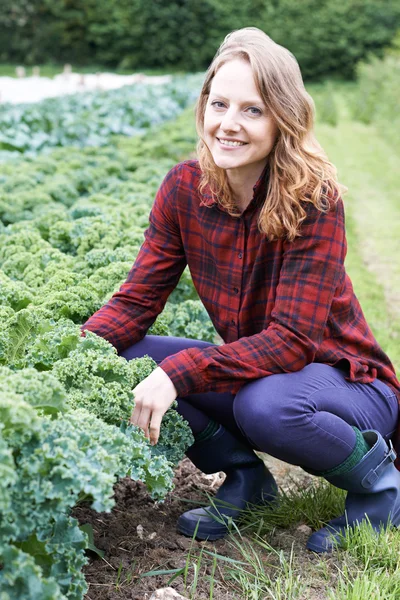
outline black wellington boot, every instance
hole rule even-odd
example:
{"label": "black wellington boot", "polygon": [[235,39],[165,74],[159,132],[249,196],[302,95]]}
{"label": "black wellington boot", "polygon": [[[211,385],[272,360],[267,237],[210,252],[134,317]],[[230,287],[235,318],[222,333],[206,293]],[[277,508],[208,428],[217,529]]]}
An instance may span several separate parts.
{"label": "black wellington boot", "polygon": [[326,478],[331,484],[348,491],[345,506],[345,513],[341,516],[332,520],[323,528],[313,533],[308,540],[307,545],[308,549],[317,553],[329,552],[335,547],[347,528],[358,524],[367,518],[375,530],[389,525],[400,526],[400,473],[394,465],[396,454],[391,445],[388,447],[385,441],[377,431],[368,430],[361,432],[370,447],[369,451],[356,466],[351,469],[348,473]]}
{"label": "black wellington boot", "polygon": [[193,509],[184,513],[178,518],[177,531],[192,538],[198,524],[196,538],[214,540],[224,537],[228,530],[228,519],[236,520],[248,504],[267,504],[277,497],[277,486],[273,476],[249,446],[240,441],[221,425],[211,438],[196,443],[187,450],[186,454],[198,469],[209,475],[223,470],[227,477],[212,500],[215,506]]}

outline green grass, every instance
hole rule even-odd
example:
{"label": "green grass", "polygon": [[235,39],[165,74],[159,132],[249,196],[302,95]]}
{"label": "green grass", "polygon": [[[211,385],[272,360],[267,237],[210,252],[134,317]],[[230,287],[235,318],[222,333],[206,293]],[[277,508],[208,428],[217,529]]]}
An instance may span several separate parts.
{"label": "green grass", "polygon": [[305,487],[295,487],[287,492],[281,490],[278,499],[269,507],[254,506],[244,517],[242,527],[260,535],[267,535],[277,528],[286,528],[301,524],[305,524],[314,529],[320,528],[332,518],[342,513],[344,509],[344,492],[330,485],[320,478],[314,478],[312,484]]}
{"label": "green grass", "polygon": [[376,533],[369,524],[364,522],[352,532],[347,534],[344,543],[344,549],[340,555],[343,565],[340,569],[340,574],[338,584],[335,590],[330,591],[328,600],[358,600],[362,598],[372,598],[376,600],[397,600],[400,596],[400,532],[396,530],[386,530]]}
{"label": "green grass", "polygon": [[349,191],[344,197],[346,209],[348,248],[346,266],[367,319],[376,337],[395,365],[396,370],[400,372],[400,201],[399,171],[400,156],[373,126],[368,126],[342,118],[337,127],[319,126],[318,137],[329,157],[337,165],[340,181],[348,187]]}

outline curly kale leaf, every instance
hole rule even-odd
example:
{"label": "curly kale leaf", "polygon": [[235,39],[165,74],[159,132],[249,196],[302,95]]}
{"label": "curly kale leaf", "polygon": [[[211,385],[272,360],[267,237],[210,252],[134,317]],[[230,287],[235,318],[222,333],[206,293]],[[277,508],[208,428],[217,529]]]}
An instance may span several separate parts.
{"label": "curly kale leaf", "polygon": [[[162,421],[160,431],[160,436],[157,445],[150,447],[153,456],[165,456],[171,464],[175,466],[183,459],[186,449],[194,443],[194,439],[188,424],[176,411],[177,404],[175,401],[172,406],[165,414]],[[139,358],[128,361],[128,366],[134,378],[133,387],[134,387],[149,375],[157,366],[154,360],[148,356]]]}
{"label": "curly kale leaf", "polygon": [[14,280],[23,281],[34,288],[40,287],[42,280],[46,281],[45,276],[39,277],[40,281],[39,287],[31,271],[44,273],[49,264],[51,264],[58,269],[72,269],[73,260],[72,257],[64,255],[60,250],[52,247],[48,242],[41,238],[39,232],[31,229],[32,225],[30,222],[28,230],[25,223],[21,222],[22,231],[16,231],[16,225],[12,230],[8,227],[8,234],[0,237],[0,265],[5,274]]}
{"label": "curly kale leaf", "polygon": [[101,215],[93,217],[83,217],[74,221],[60,221],[56,223],[50,228],[49,235],[49,240],[52,245],[63,252],[74,255],[84,255],[94,248],[109,248],[113,249],[118,243],[119,239],[119,228],[113,219]]}
{"label": "curly kale leaf", "polygon": [[34,217],[31,224],[38,230],[42,238],[47,241],[49,240],[49,235],[51,227],[57,222],[60,221],[68,220],[68,212],[66,208],[58,203],[54,202],[52,204],[46,205],[41,205],[37,207],[34,213]]}
{"label": "curly kale leaf", "polygon": [[21,396],[21,398],[36,410],[39,414],[54,417],[59,413],[66,410],[66,395],[65,390],[61,383],[51,373],[45,372],[39,372],[32,368],[27,368],[13,371],[5,367],[0,367],[0,392],[7,393],[11,391]]}
{"label": "curly kale leaf", "polygon": [[8,324],[15,313],[11,307],[7,306],[0,306],[0,322],[2,323],[2,327],[0,331],[0,365],[8,363],[8,358],[10,354],[11,348],[11,338],[8,329]]}
{"label": "curly kale leaf", "polygon": [[48,206],[53,202],[49,194],[36,190],[32,192],[35,186],[34,183],[32,188],[26,191],[21,192],[21,191],[5,194],[1,194],[0,199],[0,217],[4,224],[10,224],[25,220],[30,220],[34,218],[38,206]]}
{"label": "curly kale leaf", "polygon": [[69,412],[55,421],[43,420],[38,433],[21,448],[16,462],[18,478],[10,488],[10,498],[2,506],[0,513],[0,559],[3,568],[0,572],[0,584],[11,600],[37,598],[30,586],[43,598],[68,598],[80,600],[86,589],[81,569],[86,562],[83,552],[88,543],[86,537],[77,526],[77,521],[67,515],[73,506],[83,500],[90,501],[92,508],[98,511],[110,511],[113,505],[113,486],[117,477],[128,476],[144,481],[154,499],[162,500],[167,492],[171,490],[173,473],[168,461],[162,456],[154,457],[141,431],[129,426],[125,433],[105,423],[83,410]]}
{"label": "curly kale leaf", "polygon": [[132,383],[132,387],[134,387],[140,383],[144,379],[150,375],[153,370],[157,367],[157,363],[153,359],[147,355],[143,355],[145,356],[139,358],[133,359],[127,362],[127,367],[130,373]]}
{"label": "curly kale leaf", "polygon": [[42,315],[27,308],[15,313],[11,315],[5,323],[0,340],[0,362],[15,367],[21,368],[25,366],[25,355],[26,349],[30,342],[34,339],[39,327],[41,321]]}
{"label": "curly kale leaf", "polygon": [[178,304],[183,302],[187,300],[199,300],[198,295],[193,283],[190,272],[187,266],[184,270],[176,287],[171,294],[169,298],[169,302],[174,304]]}
{"label": "curly kale leaf", "polygon": [[176,410],[177,404],[176,401],[169,410],[165,414],[163,418],[160,430],[160,436],[157,444],[151,447],[153,455],[164,455],[172,465],[177,466],[179,462],[183,459],[186,451],[194,442],[194,438],[188,424],[179,414]]}
{"label": "curly kale leaf", "polygon": [[[40,566],[36,563],[35,557],[21,550],[14,546],[8,545],[0,552],[0,558],[3,568],[0,572],[0,587],[2,591],[1,596],[2,600],[39,600],[65,600],[66,596],[62,593],[59,584],[53,579],[49,580],[43,576],[43,572]],[[77,596],[76,600],[80,600],[82,596]]]}
{"label": "curly kale leaf", "polygon": [[115,348],[105,340],[100,338],[91,332],[87,332],[85,338],[80,338],[77,347],[69,353],[67,357],[55,363],[52,372],[65,387],[68,393],[68,402],[72,408],[84,408],[93,414],[101,418],[107,423],[118,425],[123,420],[128,418],[131,413],[133,406],[132,390],[135,381],[134,376],[128,362],[117,355]]}
{"label": "curly kale leaf", "polygon": [[168,323],[168,319],[162,314],[157,317],[157,319],[149,329],[147,334],[151,335],[166,336],[170,336],[171,332]]}
{"label": "curly kale leaf", "polygon": [[200,300],[187,300],[178,304],[167,303],[162,315],[166,319],[172,336],[184,337],[214,342],[217,334],[208,314]]}
{"label": "curly kale leaf", "polygon": [[68,290],[62,291],[57,291],[52,293],[47,296],[41,295],[36,297],[35,304],[51,314],[55,320],[64,319],[69,319],[77,323],[81,323],[86,320],[101,307],[101,302],[96,292],[82,283],[81,285],[72,286]]}
{"label": "curly kale leaf", "polygon": [[[1,482],[0,491],[0,513],[9,510],[12,502],[11,495],[11,487],[17,482],[17,473],[16,473],[12,450],[3,438],[1,431],[2,427],[0,427],[0,478]],[[1,397],[0,399],[0,406],[1,404]]]}
{"label": "curly kale leaf", "polygon": [[15,311],[19,311],[29,305],[33,301],[34,297],[25,284],[13,281],[5,274],[0,269],[0,305],[10,307]]}
{"label": "curly kale leaf", "polygon": [[20,447],[36,433],[39,427],[40,420],[35,409],[24,400],[21,395],[17,394],[11,390],[4,391],[0,390],[0,433],[3,440],[9,448],[14,449]]}
{"label": "curly kale leaf", "polygon": [[75,350],[80,340],[80,327],[70,320],[63,319],[55,323],[48,321],[42,321],[36,335],[28,347],[26,355],[26,362],[27,366],[31,366],[40,371],[51,369],[56,362],[67,357],[71,351]]}
{"label": "curly kale leaf", "polygon": [[103,298],[108,294],[114,293],[114,290],[118,290],[126,278],[132,266],[132,261],[127,262],[114,262],[104,267],[99,268],[88,280],[88,284],[96,291],[99,296]]}
{"label": "curly kale leaf", "polygon": [[81,266],[85,266],[88,270],[87,274],[92,275],[96,270],[107,266],[112,263],[123,263],[127,262],[132,265],[137,254],[139,246],[130,244],[131,245],[125,245],[114,249],[104,248],[96,248],[89,251],[85,256]]}

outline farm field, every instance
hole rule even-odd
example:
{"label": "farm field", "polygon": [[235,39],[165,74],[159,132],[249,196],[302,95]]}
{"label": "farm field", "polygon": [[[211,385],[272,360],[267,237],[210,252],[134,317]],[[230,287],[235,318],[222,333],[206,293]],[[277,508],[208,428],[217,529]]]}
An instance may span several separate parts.
{"label": "farm field", "polygon": [[[185,458],[176,470],[175,489],[171,492],[172,465],[177,465],[190,441],[188,429],[171,413],[165,423],[163,441],[152,454],[142,438],[117,427],[130,407],[129,390],[154,367],[147,361],[128,367],[107,344],[93,338],[78,338],[79,324],[101,306],[122,283],[140,246],[154,194],[164,175],[176,162],[193,155],[196,139],[191,108],[167,124],[156,123],[134,137],[113,137],[94,148],[61,148],[35,156],[15,159],[0,165],[0,310],[3,326],[0,335],[0,362],[4,384],[0,382],[1,437],[4,471],[12,493],[0,495],[0,508],[11,523],[17,497],[26,492],[26,503],[18,505],[24,515],[34,504],[37,523],[17,521],[19,531],[1,526],[0,535],[10,537],[12,550],[0,548],[4,565],[2,585],[7,584],[5,599],[56,599],[118,600],[150,598],[151,591],[168,583],[190,599],[358,600],[362,598],[397,599],[400,589],[399,562],[400,533],[387,532],[378,544],[366,529],[345,549],[322,559],[306,552],[305,542],[310,529],[334,515],[343,502],[343,494],[304,472],[265,457],[283,491],[282,506],[274,512],[257,510],[247,514],[240,534],[214,544],[193,542],[175,533],[175,521],[191,502],[205,501],[205,493],[213,493],[219,477],[204,476]],[[400,202],[398,180],[399,154],[375,127],[353,121],[349,108],[352,88],[332,85],[336,124],[328,124],[334,111],[326,105],[326,90],[310,88],[319,109],[318,137],[339,172],[340,180],[350,189],[345,198],[349,247],[347,266],[357,294],[376,336],[400,372]],[[186,272],[152,332],[214,340],[214,331]],[[84,478],[78,472],[70,485],[78,490],[67,505],[61,501],[66,490],[54,476],[57,468],[71,468],[73,448],[65,465],[49,451],[40,495],[33,487],[38,474],[26,458],[35,455],[40,468],[40,442],[55,440],[57,421],[75,436]],[[102,438],[115,430],[114,445],[105,446],[115,464],[103,457],[89,465],[90,448],[81,441],[86,434],[76,422],[88,422],[95,432],[90,440],[101,454],[104,449]],[[92,549],[84,566],[85,540],[76,524],[93,526],[95,548],[106,553],[101,557]],[[71,533],[75,555],[57,537],[57,527],[46,529],[40,512],[43,508],[65,536]],[[138,450],[141,458],[133,472],[122,462],[123,435],[128,436],[132,458]],[[104,473],[104,480],[95,479],[97,490],[92,484],[95,471]],[[166,496],[165,504],[155,504],[147,490],[157,499]],[[108,501],[115,483],[115,505]],[[27,428],[24,410],[33,423]],[[60,518],[72,509],[70,520]],[[62,572],[65,582],[56,586]],[[88,590],[80,574],[82,566]],[[28,557],[39,556],[35,565]],[[25,386],[22,375],[31,382]]]}

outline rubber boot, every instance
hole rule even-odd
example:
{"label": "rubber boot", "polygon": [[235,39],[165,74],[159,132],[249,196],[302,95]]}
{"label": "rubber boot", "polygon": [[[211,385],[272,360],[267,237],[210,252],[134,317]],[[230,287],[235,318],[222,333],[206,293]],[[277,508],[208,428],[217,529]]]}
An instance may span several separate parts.
{"label": "rubber boot", "polygon": [[328,552],[337,546],[347,527],[351,527],[360,523],[367,518],[376,531],[389,525],[398,526],[400,522],[400,473],[394,465],[396,454],[390,442],[389,448],[379,432],[372,430],[361,432],[370,449],[356,466],[351,469],[348,473],[326,478],[331,484],[348,491],[345,506],[345,514],[330,521],[326,526],[312,534],[308,540],[307,545],[308,549],[317,553]]}
{"label": "rubber boot", "polygon": [[186,512],[179,517],[177,528],[179,532],[186,536],[193,537],[197,526],[196,538],[214,540],[224,537],[228,530],[229,519],[236,520],[248,504],[267,504],[277,497],[277,486],[273,476],[249,446],[240,441],[221,425],[213,436],[190,447],[186,453],[195,466],[205,473],[210,474],[222,471],[226,474],[226,478],[213,499],[213,506],[194,509]]}

